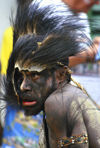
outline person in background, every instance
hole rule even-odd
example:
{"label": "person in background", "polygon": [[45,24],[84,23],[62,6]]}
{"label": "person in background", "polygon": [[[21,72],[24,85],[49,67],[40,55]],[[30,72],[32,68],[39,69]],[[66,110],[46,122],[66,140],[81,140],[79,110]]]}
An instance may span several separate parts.
{"label": "person in background", "polygon": [[[79,64],[85,63],[92,62],[92,63],[97,61],[98,60],[100,60],[100,57],[98,57],[98,59],[95,58],[97,57],[95,56],[100,55],[100,49],[99,51],[100,45],[100,36],[98,36],[94,38],[93,41],[93,48],[89,47],[91,48],[87,48],[89,49],[75,56],[69,57],[69,66],[70,68],[75,66]],[[98,0],[61,0],[68,5],[69,5],[69,6],[75,13],[80,14],[83,12],[86,13],[83,15],[86,15],[93,5],[98,4],[100,4],[100,1]],[[84,23],[89,23],[85,21],[87,20],[84,19]],[[89,25],[87,25],[86,26],[89,30]],[[87,35],[91,32],[89,31],[88,30]],[[86,19],[88,20],[88,18]]]}

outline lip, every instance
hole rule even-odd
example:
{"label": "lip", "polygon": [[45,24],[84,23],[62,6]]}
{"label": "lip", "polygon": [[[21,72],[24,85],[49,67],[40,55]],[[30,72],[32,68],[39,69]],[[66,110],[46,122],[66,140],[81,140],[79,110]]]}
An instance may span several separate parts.
{"label": "lip", "polygon": [[38,102],[36,101],[22,101],[23,106],[31,106],[36,104]]}

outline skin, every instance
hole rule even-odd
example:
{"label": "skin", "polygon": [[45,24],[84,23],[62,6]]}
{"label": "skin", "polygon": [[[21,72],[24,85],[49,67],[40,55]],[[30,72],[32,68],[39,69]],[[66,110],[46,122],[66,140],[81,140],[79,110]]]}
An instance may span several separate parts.
{"label": "skin", "polygon": [[[56,140],[67,136],[78,135],[84,134],[88,135],[89,140],[89,144],[81,144],[71,145],[70,148],[99,148],[100,146],[100,142],[99,144],[100,138],[100,111],[97,110],[97,108],[94,103],[90,100],[86,94],[85,94],[79,89],[69,84],[65,84],[62,89],[57,90],[46,100],[45,105],[45,110],[47,119],[47,125],[48,123],[50,142],[49,140],[50,145],[52,148],[56,148],[57,147],[57,143]],[[61,91],[63,91],[63,98],[62,96]],[[56,103],[56,108],[55,106]]]}
{"label": "skin", "polygon": [[73,56],[69,57],[69,66],[70,68],[75,66],[79,64],[90,62],[93,62],[91,63],[95,62],[94,59],[98,51],[100,43],[100,37],[98,36],[99,37],[95,37],[93,41],[93,46],[88,48],[88,49],[80,53],[75,56]]}
{"label": "skin", "polygon": [[[84,144],[79,144],[71,145],[70,148],[100,148],[100,111],[99,111],[97,106],[87,95],[83,93],[83,91],[76,87],[72,85],[66,81],[67,77],[67,73],[66,68],[61,68],[51,72],[47,70],[40,73],[24,71],[22,71],[18,72],[22,75],[18,78],[20,82],[21,79],[19,90],[20,89],[18,92],[20,100],[21,100],[22,106],[25,111],[26,115],[34,115],[38,113],[43,109],[43,104],[45,110],[46,116],[46,120],[48,128],[50,148],[57,148],[57,139],[66,137],[74,135],[79,135],[83,134],[88,135],[89,141],[89,145],[88,143]],[[30,102],[31,99],[31,104]]]}

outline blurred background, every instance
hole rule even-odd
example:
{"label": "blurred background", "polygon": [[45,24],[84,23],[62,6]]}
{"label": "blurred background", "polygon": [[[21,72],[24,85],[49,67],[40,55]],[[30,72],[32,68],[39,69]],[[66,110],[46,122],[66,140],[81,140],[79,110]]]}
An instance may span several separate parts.
{"label": "blurred background", "polygon": [[[95,63],[90,63],[82,64],[78,65],[73,68],[72,67],[73,73],[73,77],[79,82],[83,85],[88,92],[91,97],[100,105],[100,61],[99,61]],[[92,39],[96,37],[96,36],[100,36],[100,4],[98,5],[94,5],[90,10],[88,13],[88,16],[90,25],[91,37]],[[93,20],[97,21],[96,22],[96,24],[93,28]]]}
{"label": "blurred background", "polygon": [[[95,5],[89,10],[88,14],[88,18],[90,26],[91,36],[92,39],[98,36],[100,36],[100,3],[99,5]],[[100,76],[100,61],[99,61],[95,63],[81,64],[74,67],[73,70],[75,74],[84,75],[91,76],[89,75],[94,76]],[[95,22],[92,21],[95,20]]]}
{"label": "blurred background", "polygon": [[11,15],[14,15],[15,17],[17,6],[16,0],[0,0],[0,50],[1,48],[2,37],[5,30],[7,28],[10,26],[10,22],[9,19]]}

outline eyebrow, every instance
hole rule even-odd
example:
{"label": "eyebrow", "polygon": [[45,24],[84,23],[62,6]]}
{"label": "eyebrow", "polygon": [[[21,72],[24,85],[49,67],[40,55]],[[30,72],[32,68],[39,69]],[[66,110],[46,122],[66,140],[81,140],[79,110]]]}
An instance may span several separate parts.
{"label": "eyebrow", "polygon": [[30,74],[38,74],[39,76],[40,72],[34,71],[23,70],[19,72]]}

